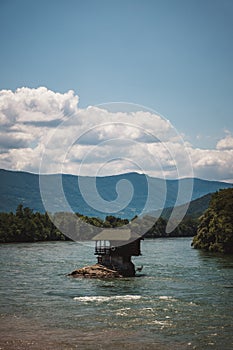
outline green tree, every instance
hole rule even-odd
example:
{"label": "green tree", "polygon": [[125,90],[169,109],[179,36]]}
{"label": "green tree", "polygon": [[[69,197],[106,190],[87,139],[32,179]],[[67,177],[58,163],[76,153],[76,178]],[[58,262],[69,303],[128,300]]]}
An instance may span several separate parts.
{"label": "green tree", "polygon": [[233,254],[233,188],[221,190],[212,195],[209,207],[200,218],[197,233],[193,240],[192,245],[194,248],[201,249],[208,251],[226,253]]}

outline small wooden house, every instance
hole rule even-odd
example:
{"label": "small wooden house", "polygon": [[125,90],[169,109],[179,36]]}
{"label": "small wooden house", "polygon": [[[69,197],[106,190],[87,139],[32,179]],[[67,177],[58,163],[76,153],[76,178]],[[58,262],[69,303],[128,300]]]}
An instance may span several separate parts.
{"label": "small wooden house", "polygon": [[124,276],[135,276],[135,269],[134,265],[131,260],[131,256],[137,256],[141,255],[140,242],[143,238],[139,235],[132,232],[128,229],[120,229],[106,229],[101,232],[91,239],[96,242],[95,249],[95,254],[97,257],[98,263],[115,270]]}

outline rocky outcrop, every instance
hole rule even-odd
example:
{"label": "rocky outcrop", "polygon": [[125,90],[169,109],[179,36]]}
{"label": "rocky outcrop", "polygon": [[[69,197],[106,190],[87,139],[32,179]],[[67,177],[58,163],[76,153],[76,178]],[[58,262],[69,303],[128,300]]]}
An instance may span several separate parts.
{"label": "rocky outcrop", "polygon": [[95,265],[83,267],[79,269],[75,270],[68,275],[69,276],[71,276],[75,278],[81,277],[88,278],[117,278],[124,277],[118,271],[110,269],[100,264],[95,264]]}

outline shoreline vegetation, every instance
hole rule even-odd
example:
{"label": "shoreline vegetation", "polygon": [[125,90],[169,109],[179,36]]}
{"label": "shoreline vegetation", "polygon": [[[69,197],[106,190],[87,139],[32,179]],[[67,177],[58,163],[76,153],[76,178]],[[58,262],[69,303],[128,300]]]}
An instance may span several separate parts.
{"label": "shoreline vegetation", "polygon": [[[76,213],[77,216],[80,220],[77,228],[77,222],[74,221],[74,217],[72,213],[57,213],[53,214],[55,221],[61,229],[61,231],[53,224],[48,213],[33,212],[33,210],[20,204],[19,204],[15,213],[12,212],[8,213],[0,212],[0,243],[13,243],[28,242],[51,241],[66,241],[71,239],[67,237],[61,232],[75,232],[75,240],[88,240],[92,238],[94,230],[97,226],[101,231],[101,228],[116,228],[129,224],[129,219],[123,219],[111,215],[106,216],[104,220],[96,217],[89,217]],[[181,237],[192,237],[196,234],[198,221],[189,217],[185,218],[171,233],[166,233],[167,220],[161,217],[160,217],[148,231],[143,238]],[[136,233],[140,234],[140,224],[134,224],[134,229]],[[151,222],[151,216],[147,218]],[[146,216],[143,221],[147,220]],[[85,223],[89,223],[88,227]]]}
{"label": "shoreline vegetation", "polygon": [[[88,240],[92,238],[94,229],[111,228],[121,227],[129,223],[129,219],[123,219],[111,215],[107,216],[103,219],[96,217],[90,217],[75,213],[80,220],[78,220],[78,225],[72,213],[57,213],[53,214],[53,218],[61,229],[61,231],[57,228],[50,219],[50,215],[47,213],[34,212],[29,208],[19,204],[15,213],[12,212],[8,213],[0,212],[0,243],[38,242],[41,241],[72,241],[61,232],[75,232],[74,236],[76,241]],[[226,254],[233,254],[233,188],[220,190],[212,195],[208,209],[198,218],[194,218],[190,216],[186,216],[172,232],[166,233],[167,219],[160,217],[146,233],[142,237],[149,238],[193,237],[192,246],[196,249],[200,249],[211,252],[218,252]],[[139,234],[143,231],[139,221],[132,222],[134,231]],[[147,219],[147,217],[143,217],[143,222]],[[148,216],[150,223],[152,218]]]}
{"label": "shoreline vegetation", "polygon": [[200,249],[211,252],[217,252],[227,254],[233,254],[233,188],[220,190],[212,195],[208,209],[207,209],[199,219],[199,224],[197,229],[197,233],[193,239],[192,246],[197,249]]}

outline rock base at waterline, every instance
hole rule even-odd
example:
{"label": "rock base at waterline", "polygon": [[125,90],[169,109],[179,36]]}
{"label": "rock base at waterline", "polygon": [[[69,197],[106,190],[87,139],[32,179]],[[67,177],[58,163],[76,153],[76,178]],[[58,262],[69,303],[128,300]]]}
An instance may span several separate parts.
{"label": "rock base at waterline", "polygon": [[75,270],[68,275],[76,278],[80,277],[91,278],[119,278],[123,277],[118,271],[110,269],[104,266],[99,264],[95,264],[95,265],[85,267]]}

